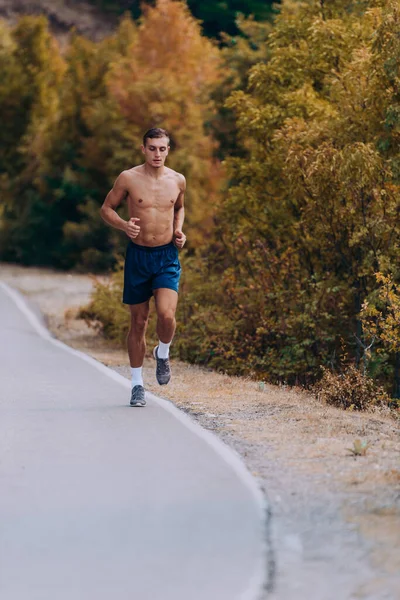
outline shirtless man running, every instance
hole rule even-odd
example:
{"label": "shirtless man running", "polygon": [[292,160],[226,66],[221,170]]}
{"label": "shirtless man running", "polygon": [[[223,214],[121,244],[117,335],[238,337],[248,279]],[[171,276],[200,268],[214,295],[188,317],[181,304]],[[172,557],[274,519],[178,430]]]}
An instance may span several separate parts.
{"label": "shirtless man running", "polygon": [[[122,172],[116,180],[112,189],[108,194],[101,208],[101,215],[106,223],[125,232],[130,239],[125,259],[123,302],[129,305],[131,318],[130,327],[127,341],[132,377],[131,406],[142,406],[146,404],[142,372],[142,367],[146,349],[145,334],[148,322],[150,297],[154,294],[157,317],[157,333],[159,341],[153,352],[156,363],[156,379],[161,386],[170,381],[169,348],[175,332],[176,325],[175,316],[181,267],[177,251],[183,247],[187,238],[182,231],[184,219],[184,195],[186,184],[184,176],[163,165],[169,152],[169,135],[164,129],[154,128],[144,133],[142,149],[145,159],[143,164]],[[129,220],[125,221],[117,214],[116,209],[126,197],[128,202]]]}

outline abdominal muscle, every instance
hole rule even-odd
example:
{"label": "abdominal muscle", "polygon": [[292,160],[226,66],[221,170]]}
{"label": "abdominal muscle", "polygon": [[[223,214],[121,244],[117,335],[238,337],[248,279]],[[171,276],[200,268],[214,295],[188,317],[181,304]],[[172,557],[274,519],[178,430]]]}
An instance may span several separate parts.
{"label": "abdominal muscle", "polygon": [[132,240],[136,244],[153,247],[167,244],[171,242],[173,238],[173,223],[174,213],[173,206],[169,205],[165,211],[153,206],[145,207],[139,207],[134,203],[129,202],[129,214],[131,218],[138,218],[141,220],[136,223],[140,226],[140,231],[138,236]]}

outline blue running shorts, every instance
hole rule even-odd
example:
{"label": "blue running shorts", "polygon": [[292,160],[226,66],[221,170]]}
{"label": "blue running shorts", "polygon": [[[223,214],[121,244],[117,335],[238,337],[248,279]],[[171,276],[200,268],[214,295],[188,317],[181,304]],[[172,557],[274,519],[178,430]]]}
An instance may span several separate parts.
{"label": "blue running shorts", "polygon": [[130,241],[127,248],[124,270],[124,280],[123,303],[131,305],[146,302],[153,294],[153,290],[161,288],[166,288],[174,290],[178,293],[181,268],[178,256],[178,250],[172,241],[167,245],[153,247],[141,246]]}

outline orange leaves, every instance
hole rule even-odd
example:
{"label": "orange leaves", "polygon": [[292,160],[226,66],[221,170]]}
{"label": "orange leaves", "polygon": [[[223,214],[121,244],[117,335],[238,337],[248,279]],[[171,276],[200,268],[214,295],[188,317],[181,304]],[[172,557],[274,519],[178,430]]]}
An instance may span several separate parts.
{"label": "orange leaves", "polygon": [[115,62],[108,77],[109,89],[120,104],[121,109],[130,122],[152,125],[163,123],[172,130],[194,126],[187,119],[194,119],[198,122],[202,112],[209,105],[209,93],[218,78],[219,70],[219,59],[218,52],[211,42],[202,36],[199,23],[195,21],[184,4],[170,0],[160,0],[155,7],[147,7],[135,40],[125,58]]}
{"label": "orange leaves", "polygon": [[[204,223],[204,232],[213,213],[216,195],[221,178],[217,162],[212,158],[216,143],[204,130],[205,123],[210,120],[214,110],[211,94],[217,83],[221,67],[219,51],[211,41],[201,35],[200,24],[191,15],[185,4],[171,0],[159,0],[155,7],[147,7],[130,45],[123,54],[116,55],[105,79],[110,100],[116,104],[118,112],[128,130],[134,130],[139,145],[141,136],[137,135],[154,126],[162,126],[171,133],[173,151],[168,158],[168,166],[184,173],[190,181],[187,197],[187,223],[194,226],[193,236],[201,236],[200,223]],[[131,154],[126,159],[131,160]]]}

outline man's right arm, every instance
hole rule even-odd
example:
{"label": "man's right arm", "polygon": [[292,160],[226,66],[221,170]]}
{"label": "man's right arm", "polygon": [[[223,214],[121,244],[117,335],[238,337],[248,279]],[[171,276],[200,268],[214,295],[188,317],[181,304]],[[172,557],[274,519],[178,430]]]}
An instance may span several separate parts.
{"label": "man's right arm", "polygon": [[126,197],[128,193],[128,177],[126,172],[122,172],[117,178],[111,191],[107,195],[105,200],[100,210],[101,216],[106,223],[117,229],[124,231],[131,239],[135,239],[140,232],[140,228],[136,223],[140,219],[132,218],[126,221],[120,217],[116,211],[117,208]]}

